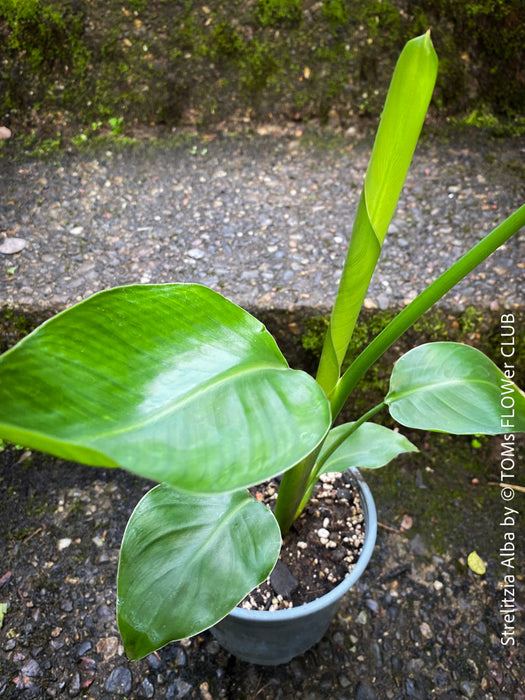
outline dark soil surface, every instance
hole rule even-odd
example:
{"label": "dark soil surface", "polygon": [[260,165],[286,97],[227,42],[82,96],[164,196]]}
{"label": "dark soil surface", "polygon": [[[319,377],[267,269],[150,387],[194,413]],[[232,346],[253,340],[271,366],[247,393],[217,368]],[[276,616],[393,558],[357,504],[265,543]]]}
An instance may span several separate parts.
{"label": "dark soil surface", "polygon": [[[352,484],[351,476],[346,473],[341,475],[333,474],[323,474],[315,487],[313,494],[301,515],[293,524],[283,543],[279,559],[269,578],[250,593],[239,605],[247,609],[270,610],[284,609],[310,602],[324,595],[337,586],[354,567],[361,553],[364,542],[364,517],[359,496]],[[251,490],[254,496],[274,509],[279,483],[271,480],[259,489]]]}

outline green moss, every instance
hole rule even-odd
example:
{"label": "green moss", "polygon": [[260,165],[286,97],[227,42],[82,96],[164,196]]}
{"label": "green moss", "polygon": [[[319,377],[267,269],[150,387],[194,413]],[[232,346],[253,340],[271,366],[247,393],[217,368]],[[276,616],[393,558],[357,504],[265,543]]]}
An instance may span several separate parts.
{"label": "green moss", "polygon": [[342,0],[324,0],[323,5],[322,12],[329,24],[332,30],[346,26],[350,20],[350,11],[347,3]]}
{"label": "green moss", "polygon": [[279,25],[292,26],[298,25],[301,21],[303,13],[302,10],[302,0],[258,0],[255,9],[255,17],[262,27]]}
{"label": "green moss", "polygon": [[516,115],[508,119],[502,119],[494,114],[486,105],[482,105],[464,116],[452,119],[450,123],[459,128],[473,128],[485,131],[491,135],[497,137],[514,137],[523,135],[525,132],[525,117],[521,117]]}
{"label": "green moss", "polygon": [[[380,522],[398,529],[405,513],[412,517],[413,526],[403,535],[411,540],[418,533],[426,544],[429,556],[452,550],[465,556],[475,548],[484,559],[498,551],[497,543],[500,535],[494,526],[501,514],[501,501],[498,487],[491,484],[498,481],[496,456],[500,447],[499,437],[484,438],[479,448],[473,447],[470,436],[453,436],[436,433],[420,433],[402,430],[421,450],[420,454],[405,455],[380,470],[363,470],[364,477],[374,493]],[[477,533],[479,539],[473,540],[473,533]]]}
{"label": "green moss", "polygon": [[194,123],[206,124],[243,112],[266,118],[270,112],[275,116],[326,119],[336,113],[343,124],[357,115],[378,117],[395,60],[406,40],[431,26],[441,64],[434,104],[449,114],[456,112],[469,128],[489,128],[492,133],[506,133],[507,123],[519,131],[525,98],[521,83],[524,25],[518,21],[521,0],[464,2],[460,0],[418,0],[402,7],[392,0],[326,0],[313,4],[295,0],[256,0],[252,2],[208,0],[204,3],[133,0],[112,4],[101,0],[73,3],[68,0],[0,0],[0,108],[14,126],[34,128],[35,114],[50,136],[49,129],[64,132],[67,123],[75,123],[74,134],[91,122],[126,114],[126,122],[178,124],[190,115]]}
{"label": "green moss", "polygon": [[268,45],[255,39],[249,46],[249,52],[246,52],[241,61],[240,87],[244,94],[248,94],[253,96],[260,93],[268,84],[274,75],[278,67],[275,52]]}

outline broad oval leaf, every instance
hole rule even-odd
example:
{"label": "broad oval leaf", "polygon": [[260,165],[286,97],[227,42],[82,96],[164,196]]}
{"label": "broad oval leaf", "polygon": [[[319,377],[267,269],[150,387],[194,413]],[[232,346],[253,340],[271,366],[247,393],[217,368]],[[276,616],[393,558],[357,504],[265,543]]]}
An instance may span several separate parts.
{"label": "broad oval leaf", "polygon": [[477,349],[456,343],[438,342],[418,346],[401,357],[395,365],[391,376],[389,392],[385,400],[394,419],[408,427],[459,434],[494,434],[525,431],[525,395],[493,362]]}
{"label": "broad oval leaf", "polygon": [[400,454],[407,452],[417,452],[418,448],[414,445],[402,434],[375,423],[366,422],[348,435],[353,423],[349,423],[338,426],[330,431],[322,447],[317,461],[322,467],[316,474],[317,478],[321,473],[342,471],[350,467],[377,468],[384,466]]}
{"label": "broad oval leaf", "polygon": [[216,293],[200,285],[174,284],[119,287],[93,296],[53,318],[0,357],[0,437],[65,458],[97,466],[120,466],[149,478],[171,484],[182,490],[209,493],[229,491],[257,484],[295,465],[318,445],[330,427],[330,404],[315,380],[303,372],[290,369],[271,335],[254,317]]}
{"label": "broad oval leaf", "polygon": [[279,555],[281,541],[279,527],[271,511],[245,491],[204,497],[181,493],[163,483],[148,492],[135,508],[127,525],[121,547],[117,586],[117,616],[119,628],[128,657],[133,660],[141,658],[171,641],[194,635],[215,624],[239,603],[249,591],[268,577]]}

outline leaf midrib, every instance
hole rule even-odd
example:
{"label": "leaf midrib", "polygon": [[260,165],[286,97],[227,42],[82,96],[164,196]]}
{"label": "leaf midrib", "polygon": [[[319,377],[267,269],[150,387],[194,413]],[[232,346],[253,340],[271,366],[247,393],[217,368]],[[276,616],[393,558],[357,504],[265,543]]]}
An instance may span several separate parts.
{"label": "leaf midrib", "polygon": [[[471,384],[479,384],[493,386],[492,382],[486,379],[469,379],[467,380],[458,378],[453,380],[443,381],[437,381],[432,383],[428,383],[409,390],[399,391],[390,391],[385,398],[385,402],[389,404],[399,400],[404,399],[416,393],[434,391],[438,388],[446,388],[460,384],[463,385],[466,383]],[[394,393],[394,399],[390,398]]]}

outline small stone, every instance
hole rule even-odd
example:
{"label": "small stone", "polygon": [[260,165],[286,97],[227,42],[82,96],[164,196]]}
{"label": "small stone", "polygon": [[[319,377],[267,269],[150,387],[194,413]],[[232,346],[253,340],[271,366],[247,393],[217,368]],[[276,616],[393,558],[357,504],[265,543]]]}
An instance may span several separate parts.
{"label": "small stone", "polygon": [[0,253],[6,255],[10,255],[15,254],[21,252],[27,245],[27,241],[24,239],[15,237],[11,237],[5,239],[0,246]]}
{"label": "small stone", "polygon": [[423,622],[419,627],[420,631],[422,635],[425,639],[429,639],[432,638],[433,634],[431,629],[427,622]]}
{"label": "small stone", "polygon": [[80,676],[78,672],[79,671],[75,671],[71,679],[69,686],[68,693],[70,697],[76,697],[80,692]]}
{"label": "small stone", "polygon": [[73,539],[69,538],[63,538],[59,540],[57,545],[59,550],[61,551],[67,548],[71,545]]}
{"label": "small stone", "polygon": [[435,582],[434,580],[433,586],[436,591],[440,591],[442,590],[444,585],[441,581],[437,580]]}
{"label": "small stone", "polygon": [[413,553],[419,556],[426,556],[428,553],[427,548],[420,534],[418,532],[410,542],[411,549]]}
{"label": "small stone", "polygon": [[322,539],[326,539],[329,538],[330,534],[330,533],[325,527],[321,528],[317,531],[318,536]]}
{"label": "small stone", "polygon": [[132,676],[130,671],[126,666],[121,666],[114,669],[106,680],[105,687],[106,692],[121,695],[127,695],[131,689],[132,683]]}
{"label": "small stone", "polygon": [[169,688],[165,698],[171,697],[174,698],[183,698],[187,696],[192,690],[192,686],[188,683],[182,679],[178,678]]}
{"label": "small stone", "polygon": [[38,662],[33,659],[29,659],[21,668],[21,673],[29,677],[36,677],[41,675],[41,671]]}
{"label": "small stone", "polygon": [[175,665],[178,666],[182,666],[186,665],[186,654],[183,649],[184,648],[179,647],[177,650],[175,660]]}
{"label": "small stone", "polygon": [[379,611],[379,606],[377,602],[375,600],[371,599],[367,599],[365,602],[366,606],[374,613],[377,614]]}
{"label": "small stone", "polygon": [[382,294],[379,294],[377,298],[377,303],[378,305],[380,310],[384,310],[388,309],[389,305],[389,299],[386,295]]}
{"label": "small stone", "polygon": [[4,126],[0,126],[0,140],[5,140],[10,138],[12,134],[11,130],[8,127]]}
{"label": "small stone", "polygon": [[339,683],[342,688],[348,688],[350,685],[350,681],[347,676],[343,675],[342,675],[340,676],[339,677]]}
{"label": "small stone", "polygon": [[195,248],[193,248],[187,251],[187,255],[192,258],[197,260],[201,259],[205,257],[205,253],[201,249]]}
{"label": "small stone", "polygon": [[60,605],[60,609],[64,611],[65,612],[71,612],[73,609],[73,604],[70,598],[64,598],[63,600],[62,598]]}
{"label": "small stone", "polygon": [[149,699],[154,697],[155,690],[153,684],[148,680],[150,679],[145,678],[142,682],[141,686],[144,697]]}
{"label": "small stone", "polygon": [[82,643],[79,646],[77,650],[77,656],[81,657],[85,655],[88,651],[92,649],[92,643],[88,640],[87,640]]}
{"label": "small stone", "polygon": [[473,698],[475,695],[477,687],[475,682],[469,681],[462,681],[459,683],[459,687],[462,694],[468,698]]}
{"label": "small stone", "polygon": [[206,651],[211,655],[215,655],[220,651],[220,647],[219,643],[215,640],[211,640],[206,646]]}
{"label": "small stone", "polygon": [[103,638],[98,641],[96,647],[97,652],[103,656],[105,661],[109,660],[111,658],[117,654],[118,648],[118,637],[106,637],[108,638]]}
{"label": "small stone", "polygon": [[[148,655],[147,660],[148,664],[151,668],[156,670],[160,668],[162,664],[162,661],[158,655],[154,653],[152,653]],[[97,645],[97,652],[98,650],[98,643]]]}
{"label": "small stone", "polygon": [[82,226],[74,226],[70,231],[71,234],[75,236],[78,236],[82,234],[84,230],[84,227]]}
{"label": "small stone", "polygon": [[356,619],[357,624],[365,625],[367,624],[368,618],[366,613],[363,609],[358,615]]}
{"label": "small stone", "polygon": [[298,581],[289,570],[287,566],[280,560],[278,560],[270,576],[270,582],[276,594],[280,595],[284,598],[288,597],[298,586]]}
{"label": "small stone", "polygon": [[377,696],[374,691],[372,687],[365,681],[360,681],[356,688],[355,696],[355,700],[377,700]]}

